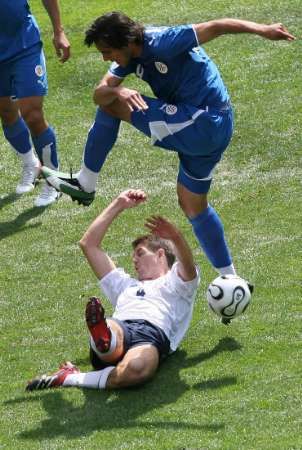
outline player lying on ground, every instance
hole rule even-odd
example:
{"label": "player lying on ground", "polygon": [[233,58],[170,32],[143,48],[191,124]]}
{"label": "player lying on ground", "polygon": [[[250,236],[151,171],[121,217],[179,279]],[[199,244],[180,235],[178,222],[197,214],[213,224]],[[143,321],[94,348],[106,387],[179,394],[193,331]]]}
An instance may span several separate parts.
{"label": "player lying on ground", "polygon": [[[40,33],[36,20],[31,14],[27,0],[1,0],[0,5],[0,115],[4,136],[15,150],[23,165],[22,177],[16,188],[16,194],[23,194],[34,189],[36,179],[40,173],[41,164],[54,169],[58,169],[58,162],[55,133],[46,121],[43,111],[43,99],[47,92],[47,75],[44,55]],[[57,54],[61,61],[65,62],[70,57],[70,45],[66,37],[61,23],[59,6],[57,0],[41,0],[51,20],[54,34],[53,43]],[[57,200],[59,196],[55,189],[46,184],[35,201],[35,206],[42,207],[52,204]],[[36,153],[32,149],[32,143]]]}
{"label": "player lying on ground", "polygon": [[175,351],[184,337],[191,320],[194,302],[199,281],[198,271],[194,263],[191,251],[181,232],[171,223],[162,217],[154,216],[147,220],[146,227],[151,231],[151,235],[144,235],[133,242],[133,262],[137,275],[137,279],[132,277],[116,266],[101,246],[103,240],[111,224],[125,209],[137,206],[146,200],[146,194],[141,190],[129,190],[122,193],[94,220],[79,243],[91,267],[99,281],[99,285],[114,307],[112,319],[105,320],[104,310],[98,298],[90,298],[86,308],[86,320],[90,335],[90,354],[91,362],[96,371],[83,373],[69,362],[62,365],[59,371],[52,375],[39,377],[27,383],[27,391],[62,386],[73,386],[91,388],[119,388],[143,383],[153,377],[162,359],[170,353]]}
{"label": "player lying on ground", "polygon": [[[272,40],[294,40],[293,36],[280,24],[265,25],[237,19],[221,19],[198,24],[170,27],[146,27],[115,11],[97,18],[86,32],[85,42],[88,46],[95,45],[105,61],[113,61],[109,71],[100,82],[94,93],[94,101],[99,106],[94,123],[89,133],[84,153],[82,168],[74,177],[49,170],[44,170],[44,175],[52,186],[87,205],[93,201],[97,178],[107,156],[116,141],[121,120],[131,123],[137,129],[151,138],[153,144],[164,149],[177,151],[179,158],[179,169],[177,185],[177,192],[180,205],[192,225],[195,234],[208,259],[220,274],[236,274],[225,237],[222,222],[216,211],[208,202],[208,193],[215,167],[229,143],[233,132],[233,115],[229,95],[217,68],[199,44],[204,44],[223,34],[236,33],[253,33]],[[123,80],[132,73],[149,84],[156,98],[147,97],[132,89],[122,86]]]}

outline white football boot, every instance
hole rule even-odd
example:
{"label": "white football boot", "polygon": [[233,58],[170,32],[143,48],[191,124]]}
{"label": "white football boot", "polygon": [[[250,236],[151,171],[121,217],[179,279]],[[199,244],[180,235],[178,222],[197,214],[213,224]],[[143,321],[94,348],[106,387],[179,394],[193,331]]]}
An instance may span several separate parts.
{"label": "white football boot", "polygon": [[34,206],[39,207],[45,207],[50,205],[57,201],[60,197],[61,193],[56,191],[52,186],[49,186],[46,182],[39,196],[35,199],[34,204]]}
{"label": "white football boot", "polygon": [[39,162],[38,161],[36,165],[32,165],[24,164],[20,181],[17,186],[16,189],[16,193],[19,195],[32,191],[35,187],[36,181],[40,173],[40,169],[41,167]]}

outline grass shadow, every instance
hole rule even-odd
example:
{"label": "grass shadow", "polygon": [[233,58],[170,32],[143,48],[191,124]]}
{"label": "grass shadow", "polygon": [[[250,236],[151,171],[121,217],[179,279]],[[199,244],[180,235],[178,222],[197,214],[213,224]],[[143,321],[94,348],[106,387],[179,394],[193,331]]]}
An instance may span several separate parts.
{"label": "grass shadow", "polygon": [[7,195],[2,197],[0,195],[0,210],[4,208],[6,206],[12,203],[13,203],[19,199],[20,199],[21,196],[15,193],[11,193]]}
{"label": "grass shadow", "polygon": [[[242,348],[233,338],[224,338],[211,350],[189,358],[183,350],[178,351],[163,363],[155,378],[147,384],[142,386],[118,391],[97,391],[84,389],[84,405],[76,406],[63,396],[63,391],[38,392],[6,403],[41,401],[48,417],[40,423],[38,427],[18,434],[20,439],[31,439],[38,441],[64,436],[67,440],[89,435],[97,431],[119,430],[133,428],[144,428],[149,431],[155,428],[178,430],[183,429],[216,432],[224,427],[224,423],[190,423],[186,421],[153,420],[144,421],[139,418],[148,412],[162,407],[169,404],[175,404],[182,395],[191,389],[180,376],[180,369],[189,368],[205,361],[224,351],[230,352]],[[224,377],[220,379],[210,380],[194,385],[193,389],[205,390],[210,389],[218,389],[224,386],[236,383],[236,377]]]}
{"label": "grass shadow", "polygon": [[41,223],[32,224],[26,226],[27,222],[32,219],[41,215],[45,211],[46,207],[33,207],[18,215],[14,220],[5,222],[0,222],[0,240],[4,239],[14,234],[21,232],[30,228],[34,228],[41,225]]}

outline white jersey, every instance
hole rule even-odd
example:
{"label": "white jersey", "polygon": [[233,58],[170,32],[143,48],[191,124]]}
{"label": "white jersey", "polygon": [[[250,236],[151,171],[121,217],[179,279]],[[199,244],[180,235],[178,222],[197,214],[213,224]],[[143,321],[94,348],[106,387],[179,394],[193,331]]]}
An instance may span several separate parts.
{"label": "white jersey", "polygon": [[177,272],[177,267],[178,263],[176,262],[167,274],[154,280],[150,280],[140,281],[131,277],[123,269],[119,268],[114,269],[99,281],[99,286],[115,308],[114,312],[112,317],[121,320],[132,320],[141,319],[146,320],[162,329],[170,341],[170,345],[171,351],[175,351],[183,338],[189,326],[192,316],[195,297],[200,280],[198,268],[196,277],[191,281],[183,281],[179,276]]}

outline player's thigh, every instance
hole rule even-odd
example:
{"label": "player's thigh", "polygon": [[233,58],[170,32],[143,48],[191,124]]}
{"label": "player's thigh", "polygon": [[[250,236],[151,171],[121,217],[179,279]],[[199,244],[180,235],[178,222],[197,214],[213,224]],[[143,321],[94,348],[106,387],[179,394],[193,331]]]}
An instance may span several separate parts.
{"label": "player's thigh", "polygon": [[10,96],[3,96],[5,97],[0,97],[0,117],[4,125],[11,125],[17,121],[19,114],[18,110],[18,106],[17,102],[12,100]]}
{"label": "player's thigh", "polygon": [[48,89],[46,65],[43,51],[40,46],[36,46],[32,52],[26,52],[22,57],[15,61],[12,74],[12,95],[16,96],[16,98],[21,99],[29,97],[42,97],[46,95]]}
{"label": "player's thigh", "polygon": [[179,152],[189,155],[199,155],[211,152],[215,149],[216,143],[217,127],[218,121],[214,120],[213,115],[206,111],[197,107],[183,103],[175,104],[168,104],[162,100],[151,98],[144,96],[144,99],[148,105],[147,111],[133,111],[131,117],[131,122],[133,126],[151,138],[151,143],[162,148]]}
{"label": "player's thigh", "polygon": [[43,115],[43,107],[44,97],[40,96],[31,96],[29,97],[25,97],[18,100],[18,104],[21,114],[23,117],[27,117],[31,112],[35,114],[35,115],[39,117]]}
{"label": "player's thigh", "polygon": [[178,153],[179,161],[179,169],[177,181],[178,183],[178,195],[180,200],[186,198],[186,192],[180,188],[183,186],[191,193],[200,195],[201,194],[205,195],[209,192],[215,169],[223,154],[225,149],[221,148],[215,152],[198,156],[190,155],[186,155],[182,153]]}
{"label": "player's thigh", "polygon": [[[178,185],[183,186],[192,193],[202,195],[207,194],[210,188],[214,172],[217,165],[221,159],[231,139],[233,130],[233,114],[231,109],[217,114],[215,112],[210,114],[210,121],[214,122],[214,129],[216,132],[208,139],[212,143],[207,147],[202,146],[201,151],[193,153],[183,152],[178,152],[179,162]],[[185,201],[186,193],[181,192],[178,188],[180,201],[182,196]],[[205,121],[201,121],[201,128]],[[198,122],[201,117],[196,120]]]}
{"label": "player's thigh", "polygon": [[154,345],[146,343],[133,347],[128,350],[124,356],[123,360],[118,364],[121,370],[128,373],[128,376],[135,378],[140,381],[146,380],[152,377],[155,373],[158,368],[160,359],[158,349]]}

